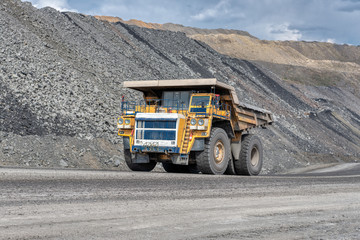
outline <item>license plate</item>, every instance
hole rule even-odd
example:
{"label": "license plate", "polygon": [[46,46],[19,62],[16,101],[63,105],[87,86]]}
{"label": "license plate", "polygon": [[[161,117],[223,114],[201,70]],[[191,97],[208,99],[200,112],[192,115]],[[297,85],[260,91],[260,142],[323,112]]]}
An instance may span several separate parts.
{"label": "license plate", "polygon": [[143,143],[143,146],[148,147],[158,147],[159,145],[159,143],[157,142],[147,142]]}

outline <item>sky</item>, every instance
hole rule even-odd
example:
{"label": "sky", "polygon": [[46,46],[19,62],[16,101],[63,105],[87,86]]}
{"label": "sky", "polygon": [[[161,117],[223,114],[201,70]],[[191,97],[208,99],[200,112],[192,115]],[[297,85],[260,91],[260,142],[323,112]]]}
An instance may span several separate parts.
{"label": "sky", "polygon": [[52,0],[28,0],[37,8],[49,6],[61,11],[71,11],[93,15],[117,16],[125,20],[134,19],[155,23],[165,23],[169,22],[193,27],[206,28],[219,28],[243,30],[248,32],[259,39],[270,40],[321,41],[342,44],[360,45],[360,0],[176,0]]}

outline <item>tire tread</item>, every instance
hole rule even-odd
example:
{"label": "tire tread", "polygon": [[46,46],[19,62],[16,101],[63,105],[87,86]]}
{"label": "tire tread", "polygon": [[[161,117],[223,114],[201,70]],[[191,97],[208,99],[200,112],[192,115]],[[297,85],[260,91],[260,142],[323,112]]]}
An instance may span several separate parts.
{"label": "tire tread", "polygon": [[[262,150],[263,152],[262,145],[260,140],[257,136],[250,134],[246,135],[245,135],[241,144],[241,148],[240,153],[239,160],[234,162],[235,168],[236,173],[240,175],[249,175],[247,176],[254,175],[258,175],[261,170],[263,158],[262,160]],[[258,141],[258,149],[260,152],[259,166],[260,170],[259,171],[255,171],[255,169],[252,169],[249,154],[251,154],[251,150],[254,141]]]}
{"label": "tire tread", "polygon": [[[198,170],[204,174],[218,174],[220,173],[215,173],[213,169],[211,167],[211,163],[208,158],[210,158],[212,153],[211,145],[212,139],[220,132],[224,132],[227,138],[227,136],[226,132],[221,128],[219,128],[215,127],[211,129],[210,137],[206,139],[205,140],[205,150],[197,154],[196,159]],[[230,143],[227,147],[226,152],[231,155]],[[223,145],[226,147],[226,144]],[[224,171],[225,173],[225,168]]]}

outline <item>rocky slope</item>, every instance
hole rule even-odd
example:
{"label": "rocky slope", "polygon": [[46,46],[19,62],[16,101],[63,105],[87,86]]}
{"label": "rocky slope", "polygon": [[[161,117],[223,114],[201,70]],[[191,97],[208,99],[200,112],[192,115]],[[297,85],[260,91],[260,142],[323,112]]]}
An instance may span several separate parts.
{"label": "rocky slope", "polygon": [[216,50],[222,53],[236,58],[249,60],[255,62],[259,65],[270,69],[285,81],[310,85],[321,86],[346,86],[350,88],[354,87],[359,88],[360,70],[360,46],[339,45],[330,43],[312,42],[280,41],[268,41],[255,39],[250,37],[237,34],[212,34],[208,35],[200,34],[190,35],[190,37],[207,43]]}
{"label": "rocky slope", "polygon": [[239,30],[219,29],[204,29],[192,27],[187,27],[179,24],[167,23],[163,24],[153,23],[149,23],[141,21],[142,20],[131,19],[127,21],[122,19],[122,18],[117,17],[103,16],[99,16],[97,15],[93,17],[103,21],[107,21],[113,23],[121,22],[126,24],[129,25],[136,26],[153,29],[161,30],[165,30],[177,32],[182,32],[191,37],[193,35],[199,34],[201,35],[206,34],[204,35],[213,34],[234,34],[238,35],[245,36],[256,39],[256,38],[248,33],[249,32]]}
{"label": "rocky slope", "polygon": [[272,41],[260,40],[244,31],[220,29],[202,29],[187,27],[169,23],[163,24],[147,23],[137,20],[133,20],[125,21],[120,18],[100,16],[96,16],[97,19],[113,22],[122,22],[130,25],[134,25],[147,28],[184,32],[189,37],[204,42],[217,51],[223,54],[233,57],[254,62],[263,67],[269,68],[281,78],[286,81],[311,85],[322,86],[346,86],[359,88],[360,70],[360,46],[341,45],[322,42],[284,41]]}
{"label": "rocky slope", "polygon": [[265,161],[263,173],[271,173],[282,172],[295,167],[318,163],[340,161],[358,161],[360,149],[360,102],[358,85],[352,86],[321,86],[300,84],[283,80],[269,68],[258,66],[254,63],[220,54],[203,42],[189,38],[184,33],[171,31],[157,30],[128,25],[121,22],[112,23],[81,14],[66,12],[59,12],[51,8],[35,9],[28,3],[23,3],[18,0],[2,0],[0,4],[0,166],[14,166],[102,168],[124,169],[121,138],[116,135],[116,117],[118,117],[122,94],[125,98],[140,99],[139,93],[122,88],[121,83],[126,80],[132,80],[216,77],[220,80],[235,87],[239,97],[243,101],[269,110],[274,113],[276,123],[267,130],[254,130],[262,137],[265,148]]}

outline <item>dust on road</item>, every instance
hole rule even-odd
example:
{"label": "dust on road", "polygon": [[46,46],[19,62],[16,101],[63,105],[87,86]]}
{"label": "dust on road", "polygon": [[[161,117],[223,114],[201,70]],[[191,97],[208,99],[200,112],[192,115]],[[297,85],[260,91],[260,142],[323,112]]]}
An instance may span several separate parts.
{"label": "dust on road", "polygon": [[182,174],[99,171],[12,169],[0,168],[0,239],[160,239],[315,239],[358,239],[360,235],[360,175],[336,176],[260,176],[256,177],[218,176]]}

